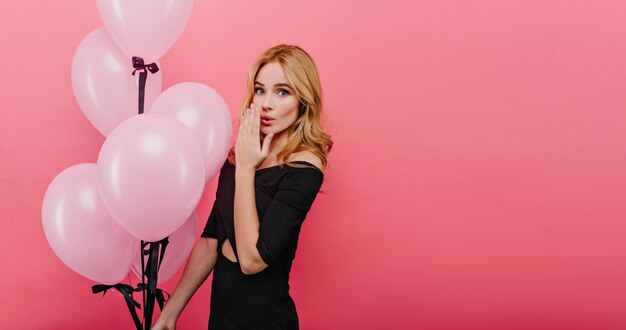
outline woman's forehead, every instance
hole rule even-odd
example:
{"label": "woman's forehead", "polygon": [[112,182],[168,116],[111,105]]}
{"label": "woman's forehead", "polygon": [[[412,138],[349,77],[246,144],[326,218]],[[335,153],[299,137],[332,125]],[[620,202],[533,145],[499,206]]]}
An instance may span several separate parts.
{"label": "woman's forehead", "polygon": [[270,62],[272,63],[265,64],[259,71],[255,80],[260,83],[266,85],[273,85],[282,83],[287,84],[288,83],[287,78],[283,69],[281,65],[275,62]]}

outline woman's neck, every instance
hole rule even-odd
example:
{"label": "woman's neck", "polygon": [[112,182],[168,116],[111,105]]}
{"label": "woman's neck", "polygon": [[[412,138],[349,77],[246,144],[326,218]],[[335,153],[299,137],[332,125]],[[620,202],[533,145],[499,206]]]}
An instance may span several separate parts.
{"label": "woman's neck", "polygon": [[276,161],[276,156],[283,148],[287,143],[287,138],[288,138],[286,130],[274,135],[271,142],[269,147],[268,158],[272,158],[274,164]]}

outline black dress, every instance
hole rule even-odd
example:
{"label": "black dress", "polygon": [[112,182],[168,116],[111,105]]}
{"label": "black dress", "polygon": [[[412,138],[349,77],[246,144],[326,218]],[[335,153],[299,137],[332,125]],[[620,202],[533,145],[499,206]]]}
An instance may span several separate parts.
{"label": "black dress", "polygon": [[269,266],[261,272],[249,275],[243,273],[238,262],[232,262],[222,254],[222,245],[227,237],[238,260],[234,228],[234,216],[235,167],[226,160],[220,172],[215,201],[201,237],[218,238],[218,259],[213,272],[209,328],[222,330],[239,329],[299,329],[299,323],[295,305],[289,293],[289,274],[296,250],[300,230],[306,215],[315,199],[323,180],[324,174],[309,162],[301,161],[292,162],[311,166],[314,168],[293,168],[286,165],[278,165],[257,170],[255,174],[255,189],[256,205],[260,224],[259,237],[256,246],[263,260]]}

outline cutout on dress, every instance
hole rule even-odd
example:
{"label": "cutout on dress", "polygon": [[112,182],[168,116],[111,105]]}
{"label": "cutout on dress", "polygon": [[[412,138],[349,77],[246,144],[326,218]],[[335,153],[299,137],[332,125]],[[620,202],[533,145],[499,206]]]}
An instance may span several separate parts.
{"label": "cutout on dress", "polygon": [[[221,250],[222,248],[222,254],[230,261],[234,263],[238,262],[235,255],[229,240],[227,237],[222,244]],[[228,246],[225,245],[228,243]]]}

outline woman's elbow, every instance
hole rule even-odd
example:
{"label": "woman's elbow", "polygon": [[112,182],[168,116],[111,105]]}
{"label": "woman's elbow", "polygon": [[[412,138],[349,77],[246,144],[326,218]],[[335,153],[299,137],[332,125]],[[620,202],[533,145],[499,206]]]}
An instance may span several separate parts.
{"label": "woman's elbow", "polygon": [[243,263],[241,263],[241,269],[243,274],[247,275],[251,275],[256,274],[264,270],[269,265],[265,264],[262,260],[253,260]]}

